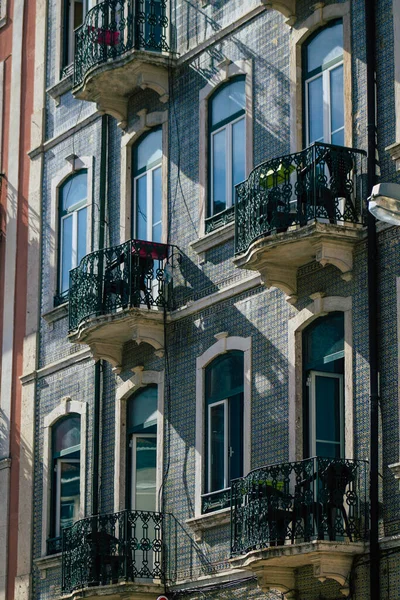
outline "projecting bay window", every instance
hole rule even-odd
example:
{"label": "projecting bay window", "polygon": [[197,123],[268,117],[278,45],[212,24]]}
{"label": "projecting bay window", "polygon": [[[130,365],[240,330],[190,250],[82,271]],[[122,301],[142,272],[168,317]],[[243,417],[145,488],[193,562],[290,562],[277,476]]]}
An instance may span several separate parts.
{"label": "projecting bay window", "polygon": [[160,127],[142,136],[133,149],[133,213],[134,217],[132,237],[137,239],[156,242],[162,242],[162,169],[161,165],[162,159],[162,131]]}
{"label": "projecting bay window", "polygon": [[344,89],[343,66],[343,26],[342,21],[336,21],[312,36],[303,49],[303,85],[305,108],[305,142],[306,146],[316,141],[344,146]]}
{"label": "projecting bay window", "polygon": [[202,505],[204,513],[223,508],[229,505],[229,496],[230,483],[232,479],[242,476],[243,472],[243,353],[239,351],[232,351],[215,359],[206,369],[205,374],[206,406],[205,414],[206,420],[205,428],[206,434],[205,452],[206,458],[205,489]]}
{"label": "projecting bay window", "polygon": [[245,179],[246,170],[245,129],[245,77],[239,77],[223,85],[214,93],[209,102],[209,147],[210,163],[209,218],[233,206],[235,199],[235,185]]}

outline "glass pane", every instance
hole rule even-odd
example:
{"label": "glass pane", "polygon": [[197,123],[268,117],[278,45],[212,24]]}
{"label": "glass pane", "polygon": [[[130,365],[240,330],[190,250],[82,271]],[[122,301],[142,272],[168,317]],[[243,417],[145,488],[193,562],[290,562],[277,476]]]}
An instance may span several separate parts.
{"label": "glass pane", "polygon": [[340,454],[340,444],[317,442],[316,445],[316,455],[321,457],[336,458],[341,458]]}
{"label": "glass pane", "polygon": [[60,420],[52,427],[52,453],[58,453],[69,448],[80,445],[80,416],[70,416]]}
{"label": "glass pane", "polygon": [[162,203],[161,175],[161,167],[153,170],[153,232],[152,241],[161,242],[161,225]]}
{"label": "glass pane", "polygon": [[75,10],[74,11],[74,29],[75,29],[81,25],[83,21],[83,0],[75,0],[74,5]]}
{"label": "glass pane", "polygon": [[343,54],[343,28],[342,21],[333,26],[325,28],[308,44],[307,51],[307,72],[309,73],[315,69],[335,59],[339,59]]}
{"label": "glass pane", "polygon": [[234,203],[235,197],[235,185],[239,183],[245,179],[245,120],[243,116],[241,120],[232,125],[232,179],[233,177],[232,186],[232,203]]}
{"label": "glass pane", "polygon": [[213,188],[212,192],[213,204],[213,214],[216,214],[226,209],[226,129],[224,129],[212,136],[212,166]]}
{"label": "glass pane", "polygon": [[342,128],[342,129],[338,131],[331,136],[331,143],[335,145],[342,146],[344,145],[344,128]]}
{"label": "glass pane", "polygon": [[66,181],[60,189],[61,211],[64,213],[71,209],[74,205],[87,200],[87,174],[85,170],[74,175]]}
{"label": "glass pane", "polygon": [[87,208],[84,208],[78,211],[78,229],[77,236],[78,234],[77,247],[77,265],[80,261],[87,253]]}
{"label": "glass pane", "polygon": [[245,80],[237,80],[228,85],[223,87],[220,91],[215,93],[211,100],[211,122],[212,126],[216,125],[219,122],[226,119],[240,111],[245,109]]}
{"label": "glass pane", "polygon": [[62,461],[60,465],[61,474],[60,489],[60,530],[72,525],[78,518],[80,502],[80,462],[68,462]]}
{"label": "glass pane", "polygon": [[162,130],[158,129],[149,134],[140,142],[136,146],[136,171],[139,171],[144,168],[148,169],[158,161],[161,161],[162,155]]}
{"label": "glass pane", "polygon": [[128,427],[129,431],[136,430],[146,429],[157,424],[157,387],[153,386],[148,386],[130,398],[128,405]]}
{"label": "glass pane", "polygon": [[316,439],[320,440],[340,443],[341,439],[340,406],[340,391],[341,379],[322,376],[315,376],[316,412]]}
{"label": "glass pane", "polygon": [[218,358],[211,363],[206,369],[205,381],[206,395],[208,403],[227,398],[231,396],[234,390],[237,392],[243,389],[243,353],[226,353],[222,358]]}
{"label": "glass pane", "polygon": [[147,240],[147,175],[143,175],[143,176],[136,180],[136,203],[137,207],[136,216],[136,232],[135,237],[142,240]]}
{"label": "glass pane", "polygon": [[69,289],[69,270],[73,267],[72,252],[72,234],[73,218],[71,214],[69,217],[62,219],[61,226],[62,230],[61,235],[61,293]]}
{"label": "glass pane", "polygon": [[330,91],[331,99],[330,97],[331,107],[331,131],[334,132],[344,126],[344,101],[343,78],[343,65],[340,66],[330,71]]}
{"label": "glass pane", "polygon": [[136,467],[135,480],[136,484],[135,491],[135,510],[156,511],[156,457],[157,443],[156,438],[140,437],[136,437]]}
{"label": "glass pane", "polygon": [[209,467],[210,471],[210,479],[211,485],[210,492],[224,489],[225,485],[225,421],[224,417],[225,411],[225,405],[221,403],[216,406],[210,408],[210,414],[209,433],[210,437],[210,463]]}
{"label": "glass pane", "polygon": [[335,313],[329,316],[320,318],[313,322],[305,331],[303,335],[304,367],[308,369],[317,368],[320,370],[326,370],[325,365],[329,363],[329,358],[342,358],[336,353],[342,353],[344,350],[344,320],[343,313]]}
{"label": "glass pane", "polygon": [[323,128],[323,96],[322,75],[308,83],[308,135],[309,139],[307,143],[311,144],[315,141],[323,141],[323,137],[324,133]]}

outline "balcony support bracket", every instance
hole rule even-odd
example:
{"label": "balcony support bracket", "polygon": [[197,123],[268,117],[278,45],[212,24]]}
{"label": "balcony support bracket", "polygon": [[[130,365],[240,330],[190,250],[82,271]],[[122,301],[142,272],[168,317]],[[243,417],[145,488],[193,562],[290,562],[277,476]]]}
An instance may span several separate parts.
{"label": "balcony support bracket", "polygon": [[274,286],[280,289],[291,298],[296,297],[297,291],[297,267],[292,267],[288,266],[268,264],[264,268],[260,265],[260,271],[262,282],[267,288]]}
{"label": "balcony support bracket", "polygon": [[295,569],[288,567],[274,567],[260,566],[260,568],[255,568],[254,571],[257,576],[259,585],[264,592],[268,593],[272,590],[276,590],[282,593],[285,599],[286,600],[295,600],[296,596]]}
{"label": "balcony support bracket", "polygon": [[352,277],[353,261],[353,253],[354,247],[353,243],[340,242],[339,240],[329,240],[323,239],[315,245],[316,255],[316,261],[324,267],[328,264],[332,264],[340,270],[342,274],[342,279],[346,281],[350,281]]}

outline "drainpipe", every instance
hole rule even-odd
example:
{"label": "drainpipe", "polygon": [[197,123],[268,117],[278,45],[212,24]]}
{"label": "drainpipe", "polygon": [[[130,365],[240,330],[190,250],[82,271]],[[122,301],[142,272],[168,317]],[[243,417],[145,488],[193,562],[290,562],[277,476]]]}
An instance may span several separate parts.
{"label": "drainpipe", "polygon": [[[379,416],[378,348],[377,312],[378,296],[377,247],[376,220],[368,210],[367,215],[368,249],[368,294],[369,316],[369,355],[370,377],[370,599],[380,600],[380,563],[379,540]],[[365,0],[367,92],[367,127],[368,159],[367,182],[369,195],[376,182],[376,127],[375,72],[376,68],[375,59],[376,38],[375,29],[375,0]]]}
{"label": "drainpipe", "polygon": [[[92,515],[97,515],[99,511],[99,467],[101,448],[100,428],[101,424],[102,383],[103,365],[103,361],[101,360],[95,364],[94,385],[93,443],[92,449],[93,457],[92,484]],[[108,137],[108,115],[103,115],[101,123],[101,148],[100,171],[99,210],[99,225],[98,250],[104,249],[105,233],[105,216],[107,185]],[[99,260],[99,275],[103,271],[101,257]]]}

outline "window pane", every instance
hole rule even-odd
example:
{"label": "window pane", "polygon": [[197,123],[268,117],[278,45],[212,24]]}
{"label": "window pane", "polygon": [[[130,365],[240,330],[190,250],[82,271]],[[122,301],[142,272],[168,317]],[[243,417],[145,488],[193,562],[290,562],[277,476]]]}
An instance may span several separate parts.
{"label": "window pane", "polygon": [[156,511],[156,457],[157,443],[156,438],[136,437],[136,467],[135,480],[136,484],[135,491],[135,510]]}
{"label": "window pane", "polygon": [[211,482],[210,492],[222,489],[224,489],[225,485],[225,421],[224,417],[225,409],[225,404],[218,404],[217,406],[211,407],[210,412],[209,434],[210,436],[210,463],[209,467],[210,471],[210,484]]}
{"label": "window pane", "polygon": [[83,21],[83,0],[75,0],[74,5],[75,9],[74,14],[74,29],[75,29],[81,25]]}
{"label": "window pane", "polygon": [[216,125],[219,122],[226,119],[240,111],[245,109],[245,79],[232,82],[231,84],[224,87],[211,98],[211,122],[212,126]]}
{"label": "window pane", "polygon": [[338,131],[331,136],[331,143],[335,145],[342,146],[344,145],[344,128],[342,128],[342,129]]}
{"label": "window pane", "polygon": [[344,349],[344,318],[343,313],[334,313],[329,316],[320,318],[307,328],[303,335],[304,365],[305,369],[310,369],[327,370],[326,366],[332,359],[336,360],[342,358]]}
{"label": "window pane", "polygon": [[212,157],[213,197],[213,214],[216,214],[226,209],[226,129],[224,129],[212,136]]}
{"label": "window pane", "polygon": [[149,134],[140,142],[136,146],[136,170],[139,171],[144,168],[147,169],[162,159],[162,130],[161,129],[153,131]]}
{"label": "window pane", "polygon": [[69,289],[69,270],[73,267],[72,256],[72,232],[73,218],[71,214],[70,216],[63,219],[61,223],[62,228],[61,235],[61,251],[62,255],[61,274],[61,293]]}
{"label": "window pane", "polygon": [[243,353],[236,353],[230,352],[215,360],[206,368],[205,382],[206,396],[208,403],[212,403],[216,401],[230,397],[234,391],[237,392],[243,388]]}
{"label": "window pane", "polygon": [[245,179],[245,120],[243,116],[241,120],[233,124],[232,129],[232,179],[233,177],[232,186],[232,204],[235,200],[235,185]]}
{"label": "window pane", "polygon": [[61,472],[60,475],[61,479],[60,484],[60,530],[70,526],[77,520],[79,512],[80,500],[80,462],[70,462],[62,461],[60,467]]}
{"label": "window pane", "polygon": [[146,429],[157,424],[157,387],[152,386],[148,386],[130,398],[128,405],[128,428],[130,431],[134,430],[138,431],[142,429]]}
{"label": "window pane", "polygon": [[61,188],[60,192],[61,200],[60,206],[63,213],[67,212],[72,207],[77,204],[87,200],[87,173],[83,171],[74,175],[65,182]]}
{"label": "window pane", "polygon": [[52,428],[52,453],[58,453],[69,448],[80,445],[80,416],[70,416],[57,422]]}
{"label": "window pane", "polygon": [[340,448],[340,444],[327,443],[317,442],[316,445],[316,455],[321,457],[336,458],[341,458],[340,453],[341,455]]}
{"label": "window pane", "polygon": [[322,376],[315,376],[316,412],[316,439],[320,440],[340,443],[341,439],[340,406],[340,393],[341,379]]}
{"label": "window pane", "polygon": [[323,141],[323,99],[322,76],[321,76],[308,83],[308,135],[310,144],[316,141]]}
{"label": "window pane", "polygon": [[136,180],[136,203],[137,207],[136,214],[136,232],[135,237],[142,240],[147,240],[147,175],[143,175],[143,176]]}
{"label": "window pane", "polygon": [[84,208],[78,211],[78,229],[77,236],[78,234],[77,247],[77,265],[80,261],[87,253],[87,208]]}
{"label": "window pane", "polygon": [[331,131],[334,132],[340,129],[344,126],[344,101],[343,78],[343,65],[340,66],[330,71],[330,91],[331,99],[330,97],[331,105]]}
{"label": "window pane", "polygon": [[308,73],[332,60],[340,58],[343,54],[343,28],[342,21],[333,26],[325,28],[308,44],[307,51],[307,71]]}
{"label": "window pane", "polygon": [[161,178],[161,167],[154,170],[152,174],[153,176],[153,230],[152,241],[161,242],[161,221],[162,201]]}

